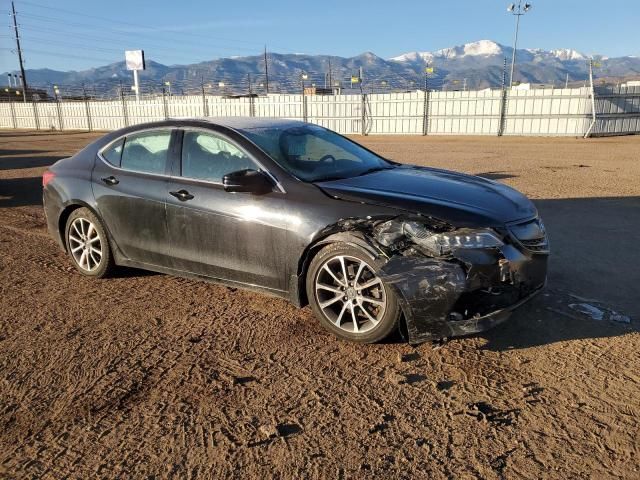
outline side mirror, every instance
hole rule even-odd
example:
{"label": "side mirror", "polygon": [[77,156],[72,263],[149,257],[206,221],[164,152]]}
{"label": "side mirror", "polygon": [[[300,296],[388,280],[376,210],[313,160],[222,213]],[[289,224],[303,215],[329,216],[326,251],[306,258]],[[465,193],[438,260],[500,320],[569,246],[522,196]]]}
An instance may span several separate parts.
{"label": "side mirror", "polygon": [[273,184],[269,177],[262,172],[250,169],[246,169],[229,173],[223,176],[223,182],[224,190],[228,192],[244,192],[256,194],[262,194],[270,192],[273,190]]}

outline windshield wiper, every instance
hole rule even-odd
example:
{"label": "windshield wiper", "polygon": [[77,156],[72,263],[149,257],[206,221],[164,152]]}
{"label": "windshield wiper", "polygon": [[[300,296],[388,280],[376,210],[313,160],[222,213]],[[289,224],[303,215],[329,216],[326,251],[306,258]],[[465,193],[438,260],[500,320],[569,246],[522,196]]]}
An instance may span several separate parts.
{"label": "windshield wiper", "polygon": [[347,173],[344,175],[334,175],[322,177],[317,178],[312,180],[312,182],[321,182],[337,180],[341,180],[347,178],[354,178],[360,176],[362,176],[379,171],[392,169],[396,166],[379,166],[377,167],[373,167],[354,175],[351,175]]}
{"label": "windshield wiper", "polygon": [[340,175],[336,175],[332,176],[329,176],[319,177],[311,180],[312,183],[319,182],[331,181],[336,180],[341,180],[349,177],[347,177]]}
{"label": "windshield wiper", "polygon": [[393,166],[380,166],[376,167],[370,168],[354,176],[362,176],[379,171],[392,169],[396,167]]}

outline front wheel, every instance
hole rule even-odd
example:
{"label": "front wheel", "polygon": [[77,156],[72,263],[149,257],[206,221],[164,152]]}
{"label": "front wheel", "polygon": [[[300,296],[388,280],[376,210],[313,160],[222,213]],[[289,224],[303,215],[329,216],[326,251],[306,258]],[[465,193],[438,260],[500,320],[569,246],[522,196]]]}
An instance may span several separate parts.
{"label": "front wheel", "polygon": [[382,261],[371,257],[364,249],[346,244],[336,243],[323,248],[313,259],[307,273],[307,294],[311,307],[323,326],[340,338],[356,342],[373,343],[382,340],[397,328],[401,313],[395,293],[377,276]]}

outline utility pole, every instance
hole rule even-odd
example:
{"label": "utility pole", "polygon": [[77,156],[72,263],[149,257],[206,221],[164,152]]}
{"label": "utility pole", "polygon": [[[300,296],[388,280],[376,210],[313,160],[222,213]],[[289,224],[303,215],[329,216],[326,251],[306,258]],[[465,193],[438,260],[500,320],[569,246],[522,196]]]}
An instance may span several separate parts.
{"label": "utility pole", "polygon": [[23,99],[26,104],[26,97],[27,83],[25,71],[23,63],[22,52],[20,44],[20,39],[18,29],[15,7],[13,0],[11,3],[12,9],[13,23],[14,27],[16,44],[20,68],[22,81],[23,95]]}
{"label": "utility pole", "polygon": [[269,92],[268,68],[267,53],[267,48],[265,44],[264,51],[264,61],[265,81],[265,86],[266,94],[270,93]]}
{"label": "utility pole", "polygon": [[506,82],[506,78],[507,58],[504,56],[502,76],[501,93],[500,113],[500,117],[498,129],[497,136],[502,136],[504,131],[505,118],[506,112],[506,107],[507,93],[505,87]]}
{"label": "utility pole", "polygon": [[533,6],[529,3],[525,3],[523,6],[521,0],[519,0],[517,5],[517,7],[515,3],[510,4],[507,11],[513,14],[516,18],[516,26],[515,30],[513,51],[510,75],[510,89],[513,85],[513,79],[515,66],[517,45],[518,40],[520,17],[529,11]]}

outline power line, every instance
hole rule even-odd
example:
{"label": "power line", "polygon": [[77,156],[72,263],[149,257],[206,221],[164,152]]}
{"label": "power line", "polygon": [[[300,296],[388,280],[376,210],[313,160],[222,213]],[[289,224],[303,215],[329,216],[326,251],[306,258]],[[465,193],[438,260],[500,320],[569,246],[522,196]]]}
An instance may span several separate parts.
{"label": "power line", "polygon": [[[92,60],[98,60],[110,62],[115,63],[112,59],[103,58],[92,56],[91,57],[71,54],[62,54],[58,52],[54,52],[50,51],[35,49],[27,48],[29,49],[22,49],[23,52],[34,53],[65,58],[72,58]],[[13,49],[9,48],[0,48],[0,50],[13,51]]]}
{"label": "power line", "polygon": [[[140,35],[141,25],[136,23],[126,22],[121,19],[117,19],[88,14],[70,10],[45,5],[38,3],[25,0],[21,0],[22,5],[23,4],[42,9],[51,10],[58,12],[101,21],[106,22],[110,25],[124,25],[136,28],[135,35]],[[170,30],[160,27],[146,27],[148,30],[161,32],[164,34],[184,36],[190,36],[196,38],[204,38],[208,40],[214,39],[250,45],[262,45],[262,42],[253,41],[214,36],[207,34],[199,34],[190,32]],[[284,52],[292,52],[289,49],[282,47],[276,47]],[[67,19],[63,19],[57,18],[56,20],[67,23]],[[245,49],[254,51],[257,49]],[[43,18],[53,18],[51,17],[40,17]]]}
{"label": "power line", "polygon": [[[43,44],[47,45],[50,44],[54,44],[66,46],[77,46],[77,43],[60,40],[54,40],[38,37],[31,37],[31,36],[26,39],[26,43],[30,43]],[[91,50],[94,51],[100,51],[109,53],[114,52],[122,55],[122,49],[107,48],[101,47],[92,47]]]}
{"label": "power line", "polygon": [[136,42],[140,43],[140,37],[145,37],[153,39],[154,41],[167,42],[172,44],[179,43],[187,45],[193,45],[199,47],[215,47],[219,49],[232,51],[241,50],[248,51],[256,53],[256,49],[244,47],[233,46],[213,44],[207,45],[203,45],[202,41],[197,42],[193,41],[190,42],[183,39],[178,40],[158,38],[150,33],[134,32],[127,32],[121,29],[110,27],[106,27],[102,25],[92,25],[85,22],[81,23],[71,22],[65,19],[60,18],[48,17],[26,13],[21,13],[21,16],[36,22],[41,22],[57,24],[63,24],[67,27],[77,27],[86,28],[91,26],[105,30],[105,29],[110,31],[109,35],[116,35],[126,37],[135,37]]}
{"label": "power line", "polygon": [[[121,52],[126,49],[126,43],[134,43],[126,39],[110,39],[107,37],[99,37],[73,32],[43,27],[20,26],[24,30],[38,32],[44,32],[62,34],[69,38],[93,40],[105,45],[116,45],[122,48]],[[184,52],[184,48],[180,48],[170,47],[153,43],[149,43],[145,41],[145,47],[151,47],[161,49],[164,51],[177,52]],[[203,45],[195,46],[196,48],[207,49],[207,47]],[[190,46],[188,48],[193,49],[194,47]],[[170,42],[171,44],[175,44],[175,42]]]}

